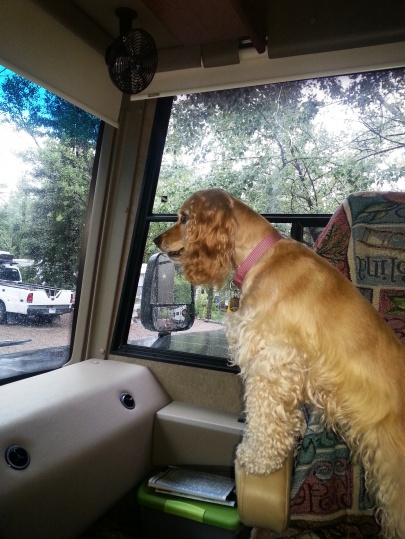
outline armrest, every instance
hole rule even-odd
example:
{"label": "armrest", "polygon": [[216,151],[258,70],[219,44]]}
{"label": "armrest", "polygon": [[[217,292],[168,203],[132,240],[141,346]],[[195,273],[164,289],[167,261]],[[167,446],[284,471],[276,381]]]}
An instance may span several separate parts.
{"label": "armrest", "polygon": [[153,434],[153,465],[189,465],[233,467],[235,451],[243,436],[244,424],[238,423],[238,414],[219,411],[181,402],[173,401],[156,413]]}
{"label": "armrest", "polygon": [[290,496],[293,461],[293,453],[291,453],[286,460],[282,468],[269,475],[255,475],[247,474],[237,461],[235,463],[235,472],[238,507],[241,522],[248,526],[263,528],[278,532],[284,531],[289,526],[290,510]]}

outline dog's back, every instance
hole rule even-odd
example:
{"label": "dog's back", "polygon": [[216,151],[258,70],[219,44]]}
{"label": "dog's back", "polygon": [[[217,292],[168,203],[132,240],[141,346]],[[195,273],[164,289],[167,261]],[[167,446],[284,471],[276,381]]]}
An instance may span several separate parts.
{"label": "dog's back", "polygon": [[255,324],[254,319],[267,327],[255,327],[263,339],[267,339],[271,355],[272,339],[285,342],[296,348],[305,374],[304,399],[317,408],[325,424],[339,431],[350,447],[353,455],[360,458],[365,468],[367,485],[382,509],[381,518],[387,537],[405,538],[405,348],[380,315],[352,284],[324,259],[300,243],[287,239],[278,242],[255,266],[249,273],[244,284],[241,308],[234,318],[230,332],[231,337],[237,330],[238,322],[255,312],[250,324]]}

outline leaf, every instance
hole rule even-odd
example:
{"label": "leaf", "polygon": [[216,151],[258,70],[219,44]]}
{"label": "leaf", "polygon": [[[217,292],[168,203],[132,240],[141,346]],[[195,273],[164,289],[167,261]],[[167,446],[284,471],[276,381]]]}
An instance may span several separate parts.
{"label": "leaf", "polygon": [[325,236],[321,244],[317,250],[317,254],[327,259],[332,263],[336,265],[344,261],[346,257],[349,233],[346,231],[342,234],[339,227],[334,224],[333,223]]}
{"label": "leaf", "polygon": [[404,316],[405,314],[405,297],[403,296],[389,296],[390,301],[393,303],[394,307],[387,311],[386,314],[394,315],[399,316]]}
{"label": "leaf", "polygon": [[357,216],[357,220],[362,221],[375,221],[383,218],[388,215],[388,213],[397,207],[397,205],[389,202],[383,202],[379,203],[374,203],[369,205],[361,212]]}

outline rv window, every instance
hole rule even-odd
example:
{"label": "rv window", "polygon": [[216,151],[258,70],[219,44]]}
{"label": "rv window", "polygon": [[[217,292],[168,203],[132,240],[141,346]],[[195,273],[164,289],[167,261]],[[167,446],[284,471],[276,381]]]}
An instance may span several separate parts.
{"label": "rv window", "polygon": [[0,148],[1,166],[0,191],[0,384],[16,379],[62,366],[69,358],[79,272],[79,254],[88,198],[100,120],[5,68],[0,67]]}
{"label": "rv window", "polygon": [[[405,70],[397,70],[297,81],[174,97],[168,124],[162,131],[162,118],[168,117],[168,100],[162,100],[158,108],[159,130],[167,133],[160,164],[155,162],[163,145],[161,139],[150,151],[152,164],[145,173],[144,196],[136,225],[137,238],[130,258],[127,282],[123,297],[135,296],[136,283],[131,283],[131,278],[156,250],[151,240],[175,221],[178,208],[189,195],[202,188],[221,187],[240,198],[278,227],[281,232],[312,245],[330,216],[350,192],[366,190],[403,190],[405,186],[404,170],[405,154]],[[229,289],[217,290],[198,287],[195,291],[195,323],[189,330],[160,337],[142,326],[138,312],[139,300],[135,309],[124,309],[116,328],[130,328],[125,335],[117,329],[114,347],[116,353],[227,370],[228,355],[223,323],[229,297]],[[138,241],[142,231],[144,243]]]}

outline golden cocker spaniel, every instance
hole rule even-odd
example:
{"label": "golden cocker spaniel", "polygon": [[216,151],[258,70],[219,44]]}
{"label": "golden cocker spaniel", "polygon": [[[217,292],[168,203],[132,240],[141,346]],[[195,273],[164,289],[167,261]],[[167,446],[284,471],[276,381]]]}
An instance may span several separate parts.
{"label": "golden cocker spaniel", "polygon": [[360,458],[365,469],[367,488],[376,501],[385,538],[405,539],[405,348],[377,312],[349,281],[324,259],[299,242],[281,237],[272,225],[242,202],[220,189],[209,189],[196,193],[187,199],[179,211],[177,223],[155,239],[156,245],[174,261],[181,264],[186,278],[195,285],[213,285],[220,287],[232,272],[236,270],[234,280],[240,288],[240,304],[237,311],[228,315],[227,336],[234,363],[239,366],[244,380],[247,421],[244,437],[237,451],[237,462],[250,474],[268,474],[281,467],[301,430],[303,420],[301,407],[304,402],[316,408],[325,425],[339,432],[348,444],[353,455]]}

